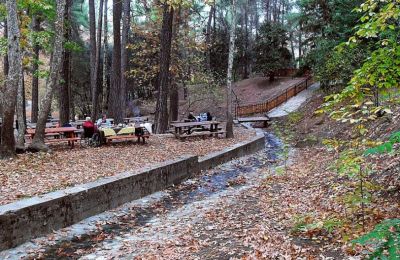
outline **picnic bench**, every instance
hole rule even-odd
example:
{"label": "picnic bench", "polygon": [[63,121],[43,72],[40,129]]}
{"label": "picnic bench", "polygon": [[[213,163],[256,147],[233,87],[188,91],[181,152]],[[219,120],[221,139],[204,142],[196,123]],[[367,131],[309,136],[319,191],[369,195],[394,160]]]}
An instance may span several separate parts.
{"label": "picnic bench", "polygon": [[[76,136],[76,131],[78,130],[74,127],[55,127],[53,128],[45,128],[45,143],[49,144],[50,143],[55,143],[68,142],[68,144],[72,146],[70,147],[73,148],[74,147],[74,143],[80,140],[80,138]],[[34,137],[36,130],[36,129],[31,128],[26,130],[27,135],[25,135],[29,141],[32,141]]]}
{"label": "picnic bench", "polygon": [[142,139],[142,143],[145,144],[145,140],[149,138],[150,137],[150,133],[148,132],[146,128],[140,126],[130,127],[122,128],[118,127],[112,128],[107,128],[99,129],[100,135],[100,143],[102,144],[111,143],[111,142],[116,140],[121,141],[127,141],[131,140],[136,139],[139,144]]}
{"label": "picnic bench", "polygon": [[213,136],[217,137],[221,134],[225,134],[226,132],[222,130],[219,126],[220,122],[216,121],[203,121],[199,122],[175,122],[170,124],[174,128],[173,132],[176,138],[181,139],[189,137],[197,137],[201,136],[204,137],[209,136]]}

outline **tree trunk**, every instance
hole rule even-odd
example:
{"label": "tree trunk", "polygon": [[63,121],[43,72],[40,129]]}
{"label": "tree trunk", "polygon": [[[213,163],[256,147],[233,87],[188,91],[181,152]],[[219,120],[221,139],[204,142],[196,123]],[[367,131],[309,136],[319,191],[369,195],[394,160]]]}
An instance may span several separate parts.
{"label": "tree trunk", "polygon": [[120,105],[122,108],[122,117],[125,117],[126,110],[127,88],[127,79],[126,75],[128,67],[128,52],[127,47],[129,34],[130,24],[130,0],[124,0],[123,3],[123,20],[122,22],[123,26],[122,30],[121,53],[121,86]]}
{"label": "tree trunk", "polygon": [[103,55],[103,92],[102,90],[103,113],[107,111],[109,98],[109,90],[110,86],[109,81],[109,70],[110,72],[108,54],[109,54],[108,35],[108,14],[107,10],[108,6],[108,0],[105,0],[104,5],[104,35],[103,42],[104,46]]}
{"label": "tree trunk", "polygon": [[215,7],[216,6],[212,5],[210,10],[207,24],[206,33],[206,39],[205,37],[206,45],[206,64],[207,72],[209,73],[211,70],[211,30],[211,25]]}
{"label": "tree trunk", "polygon": [[6,0],[7,23],[8,55],[9,67],[6,85],[3,91],[2,103],[3,111],[2,120],[3,118],[1,135],[0,154],[1,159],[7,158],[15,156],[15,141],[13,123],[14,125],[14,116],[17,99],[18,86],[22,75],[22,65],[20,45],[19,46],[20,37],[19,24],[16,1],[12,0]]}
{"label": "tree trunk", "polygon": [[175,83],[173,86],[171,86],[169,97],[170,101],[170,117],[171,121],[176,121],[178,120],[179,112],[179,96],[178,87]]}
{"label": "tree trunk", "polygon": [[[9,68],[8,55],[4,55],[3,62],[3,72],[4,78],[6,79],[8,74]],[[7,39],[8,37],[7,20],[6,18],[4,21],[4,38]],[[3,94],[1,90],[0,92],[0,116],[2,116],[3,110],[2,103],[1,101],[3,97],[2,94]],[[4,81],[3,89],[7,89],[6,88],[7,81],[5,80]],[[0,141],[1,143],[1,138]]]}
{"label": "tree trunk", "polygon": [[255,33],[256,38],[255,36],[256,40],[257,39],[260,26],[259,19],[258,4],[257,0],[255,0],[255,15],[254,19]]}
{"label": "tree trunk", "polygon": [[228,138],[232,138],[234,137],[233,132],[233,128],[232,105],[232,80],[233,82],[232,75],[232,71],[234,59],[235,46],[236,20],[236,11],[235,0],[232,0],[231,8],[231,12],[232,18],[230,31],[229,52],[228,58],[227,81],[226,95],[227,109],[226,114],[227,118],[226,133],[226,137]]}
{"label": "tree trunk", "polygon": [[[70,67],[71,69],[70,62],[71,55],[70,51],[65,49],[63,53],[62,76],[63,80],[60,84],[59,95],[59,103],[60,123],[60,127],[70,122],[70,114]],[[72,5],[72,0],[66,0],[65,15],[64,19],[65,19],[66,28],[64,36],[66,40],[69,40],[71,32],[70,27],[69,21],[71,20],[71,13],[70,9]]]}
{"label": "tree trunk", "polygon": [[[101,41],[102,43],[102,38],[103,16],[103,12],[104,0],[100,0],[98,15],[97,39],[96,60],[96,71],[97,85],[96,110],[99,115],[100,110],[102,106],[102,98],[101,100],[103,89],[103,63],[101,62],[102,46]],[[97,118],[95,117],[91,120],[96,120]]]}
{"label": "tree trunk", "polygon": [[25,92],[25,88],[23,70],[22,68],[20,79],[18,86],[17,103],[17,115],[18,127],[17,144],[17,148],[21,149],[23,150],[25,146],[25,142],[26,120],[26,109]]}
{"label": "tree trunk", "polygon": [[163,133],[167,130],[168,126],[168,108],[167,103],[169,87],[170,78],[169,70],[171,58],[171,46],[173,22],[174,8],[168,4],[164,4],[162,28],[160,38],[161,47],[160,54],[160,69],[158,85],[158,92],[156,109],[155,120],[155,132],[159,134]]}
{"label": "tree trunk", "polygon": [[299,46],[298,52],[299,56],[298,54],[299,58],[298,56],[299,59],[299,63],[300,63],[302,54],[302,36],[301,32],[302,30],[302,26],[300,23],[300,26],[298,38],[298,48]]}
{"label": "tree trunk", "polygon": [[[39,99],[39,78],[38,74],[39,68],[40,50],[40,47],[37,43],[33,47],[33,54],[32,75],[32,99],[31,116],[31,120],[32,124],[37,122],[39,106],[38,107]],[[34,33],[38,33],[40,30],[40,21],[35,14],[32,18],[32,29]]]}
{"label": "tree trunk", "polygon": [[294,39],[293,31],[290,32],[290,37],[291,51],[293,63],[293,64],[296,68],[296,64],[295,51],[294,42],[293,37]]}
{"label": "tree trunk", "polygon": [[109,103],[108,110],[109,116],[113,118],[115,123],[122,123],[123,119],[122,114],[122,108],[120,103],[121,89],[121,25],[122,3],[120,0],[113,0],[113,36],[114,42],[113,49],[111,79],[111,84],[109,96]]}
{"label": "tree trunk", "polygon": [[246,2],[246,6],[245,4],[244,8],[245,32],[245,50],[244,55],[245,53],[244,60],[244,71],[243,78],[245,79],[249,78],[249,52],[250,54],[249,45],[249,39],[248,20],[249,10],[248,12],[249,2],[248,0]]}
{"label": "tree trunk", "polygon": [[56,11],[55,32],[55,36],[52,55],[51,54],[50,69],[50,74],[47,80],[46,85],[45,94],[42,100],[37,124],[34,138],[30,147],[31,150],[40,151],[47,151],[48,149],[44,142],[46,121],[50,112],[53,95],[58,83],[59,77],[59,73],[61,68],[62,60],[63,49],[64,27],[64,20],[65,8],[66,0],[58,0],[56,3]]}
{"label": "tree trunk", "polygon": [[92,95],[92,108],[91,112],[92,120],[96,120],[98,114],[97,95],[98,91],[97,90],[97,84],[96,61],[96,28],[95,7],[94,0],[89,0],[89,14],[90,48],[90,83]]}

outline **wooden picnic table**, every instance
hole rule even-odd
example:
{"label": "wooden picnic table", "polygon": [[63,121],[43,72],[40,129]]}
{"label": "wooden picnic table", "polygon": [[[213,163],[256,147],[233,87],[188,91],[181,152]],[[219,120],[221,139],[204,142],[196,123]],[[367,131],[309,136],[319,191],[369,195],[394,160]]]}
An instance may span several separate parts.
{"label": "wooden picnic table", "polygon": [[122,127],[114,126],[116,127],[109,127],[114,130],[117,135],[109,136],[105,136],[104,131],[104,129],[100,128],[99,129],[100,144],[102,144],[111,143],[113,140],[126,141],[138,138],[137,139],[137,142],[140,143],[141,138],[144,145],[146,137],[148,139],[150,135],[150,134],[145,127],[139,126],[135,126],[135,132],[131,134],[128,134],[118,135],[119,131],[124,128]]}
{"label": "wooden picnic table", "polygon": [[220,131],[219,127],[218,127],[220,123],[219,121],[203,121],[199,122],[177,122],[171,123],[171,126],[174,127],[174,133],[177,138],[182,138],[194,136],[200,136],[213,135],[217,136],[221,134],[225,133],[225,131]]}
{"label": "wooden picnic table", "polygon": [[146,116],[142,116],[144,117],[129,117],[122,119],[125,121],[123,122],[129,123],[144,122],[150,121],[148,120],[150,119]]}
{"label": "wooden picnic table", "polygon": [[[76,131],[77,133],[78,129],[74,127],[55,127],[53,128],[45,128],[45,137],[49,137],[52,136],[55,138],[51,139],[47,138],[45,139],[45,143],[64,142],[68,142],[68,143],[72,148],[74,147],[74,143],[80,139],[80,138],[76,136]],[[26,130],[28,138],[33,139],[36,131],[37,130],[32,128]]]}

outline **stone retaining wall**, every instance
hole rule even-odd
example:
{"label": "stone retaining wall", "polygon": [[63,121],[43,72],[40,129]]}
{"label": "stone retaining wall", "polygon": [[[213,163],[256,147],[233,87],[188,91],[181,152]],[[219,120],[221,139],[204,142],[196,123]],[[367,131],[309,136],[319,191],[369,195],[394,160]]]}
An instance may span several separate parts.
{"label": "stone retaining wall", "polygon": [[225,149],[221,151],[215,152],[199,158],[198,166],[200,170],[207,170],[216,166],[227,162],[233,159],[254,153],[262,149],[264,149],[265,145],[265,139],[264,134],[259,134],[253,138],[249,141],[242,143],[236,144],[233,146]]}
{"label": "stone retaining wall", "polygon": [[197,156],[188,156],[175,160],[164,162],[152,167],[147,167],[137,171],[129,172],[99,180],[91,183],[79,185],[75,187],[62,190],[0,206],[0,250],[11,248],[23,243],[32,238],[47,234],[55,230],[71,225],[89,217],[119,206],[125,203],[165,189],[170,186],[178,184],[188,178],[192,177],[201,171],[211,168],[236,158],[256,152],[264,148],[264,135],[258,135],[250,141],[241,143],[220,152],[210,154],[199,159]]}

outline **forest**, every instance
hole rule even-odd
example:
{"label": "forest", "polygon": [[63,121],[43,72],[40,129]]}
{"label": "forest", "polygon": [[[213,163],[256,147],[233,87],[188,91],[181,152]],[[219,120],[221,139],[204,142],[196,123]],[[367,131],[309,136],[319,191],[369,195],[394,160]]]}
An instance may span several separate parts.
{"label": "forest", "polygon": [[[0,68],[0,112],[1,124],[0,159],[18,158],[19,153],[49,151],[45,133],[46,125],[55,114],[61,126],[90,117],[93,122],[105,115],[114,120],[114,124],[124,124],[125,118],[141,116],[147,111],[153,119],[153,130],[156,135],[169,133],[171,124],[182,119],[192,107],[182,108],[182,99],[195,103],[205,102],[223,115],[220,119],[226,122],[226,135],[228,139],[234,137],[233,125],[236,120],[237,82],[264,76],[269,83],[280,81],[282,71],[294,71],[290,79],[304,77],[318,83],[319,100],[312,110],[290,113],[281,121],[276,121],[266,131],[272,131],[285,143],[281,152],[285,163],[272,179],[285,184],[291,145],[318,143],[331,159],[323,158],[319,167],[317,159],[320,154],[312,149],[310,162],[292,169],[297,174],[294,178],[300,178],[306,169],[320,173],[323,181],[314,176],[308,178],[321,184],[324,180],[330,185],[329,190],[336,199],[327,213],[317,220],[303,212],[293,216],[292,234],[333,244],[348,255],[356,255],[372,259],[397,259],[400,255],[400,208],[389,209],[388,204],[399,205],[400,139],[400,0],[123,0],[2,0],[0,4]],[[28,124],[35,124],[36,132],[29,144],[26,139]],[[256,257],[267,259],[273,250],[264,248]],[[218,105],[207,103],[205,96],[211,96]],[[275,187],[267,179],[262,182],[263,187]],[[333,205],[337,205],[338,215],[334,213]],[[296,254],[287,253],[293,260]],[[287,186],[283,194],[292,188]],[[311,163],[317,165],[310,170]]]}

